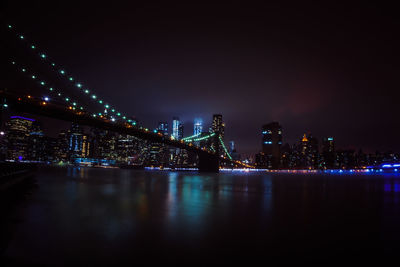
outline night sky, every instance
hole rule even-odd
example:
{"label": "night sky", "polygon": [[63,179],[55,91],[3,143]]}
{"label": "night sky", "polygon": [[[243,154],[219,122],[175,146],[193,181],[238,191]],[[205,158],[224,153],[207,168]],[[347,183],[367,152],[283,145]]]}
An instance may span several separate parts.
{"label": "night sky", "polygon": [[297,142],[303,133],[311,132],[321,140],[323,136],[335,136],[338,148],[362,148],[367,151],[384,150],[400,151],[399,107],[400,49],[399,31],[400,21],[396,8],[363,3],[359,5],[336,5],[332,1],[325,5],[301,1],[296,6],[288,2],[279,5],[265,4],[261,6],[249,5],[244,2],[232,2],[228,5],[182,4],[117,4],[111,1],[88,4],[55,1],[51,4],[24,3],[20,0],[1,4],[1,13],[4,20],[14,25],[33,40],[66,69],[100,96],[126,113],[134,115],[148,128],[155,128],[160,120],[171,122],[173,116],[179,116],[185,123],[185,135],[192,134],[194,117],[201,117],[208,125],[214,113],[222,113],[226,124],[226,141],[235,140],[239,153],[255,153],[261,149],[261,125],[278,120],[284,128],[284,142]]}

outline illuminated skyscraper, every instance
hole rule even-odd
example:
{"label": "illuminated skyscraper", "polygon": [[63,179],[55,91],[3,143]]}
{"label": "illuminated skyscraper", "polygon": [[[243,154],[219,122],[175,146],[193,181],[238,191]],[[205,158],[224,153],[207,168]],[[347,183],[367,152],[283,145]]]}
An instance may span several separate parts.
{"label": "illuminated skyscraper", "polygon": [[224,139],[224,135],[225,123],[223,123],[222,116],[221,114],[214,114],[211,128],[211,132],[219,132],[219,133],[223,140]]}
{"label": "illuminated skyscraper", "polygon": [[68,149],[69,159],[78,158],[82,157],[83,146],[83,130],[78,124],[74,123],[72,123],[71,127],[67,134],[68,145]]}
{"label": "illuminated skyscraper", "polygon": [[282,129],[281,125],[277,122],[273,122],[262,126],[262,151],[265,157],[266,166],[264,167],[271,168],[278,168],[279,166],[282,142]]}
{"label": "illuminated skyscraper", "polygon": [[193,134],[196,135],[200,135],[202,133],[203,125],[202,127],[203,123],[203,122],[201,118],[196,118],[194,121],[194,129]]}
{"label": "illuminated skyscraper", "polygon": [[335,166],[335,149],[334,138],[332,137],[327,137],[323,139],[322,148],[322,154],[324,162],[325,168],[330,169],[334,168]]}
{"label": "illuminated skyscraper", "polygon": [[306,135],[305,133],[300,141],[298,146],[299,150],[299,162],[297,165],[297,167],[308,169],[315,169],[319,167],[319,157],[318,144],[318,140],[310,134]]}
{"label": "illuminated skyscraper", "polygon": [[164,135],[168,135],[168,123],[166,122],[159,122],[158,127],[158,129],[157,129],[159,133],[162,133]]}
{"label": "illuminated skyscraper", "polygon": [[19,116],[12,116],[6,125],[7,141],[7,158],[11,160],[25,160],[29,157],[28,153],[29,141],[29,137],[33,127],[35,120],[33,119],[23,117]]}
{"label": "illuminated skyscraper", "polygon": [[229,141],[229,151],[231,154],[234,150],[235,152],[235,142],[233,141]]}
{"label": "illuminated skyscraper", "polygon": [[177,140],[179,140],[183,138],[183,125],[179,119],[179,117],[173,117],[172,128],[172,136]]}

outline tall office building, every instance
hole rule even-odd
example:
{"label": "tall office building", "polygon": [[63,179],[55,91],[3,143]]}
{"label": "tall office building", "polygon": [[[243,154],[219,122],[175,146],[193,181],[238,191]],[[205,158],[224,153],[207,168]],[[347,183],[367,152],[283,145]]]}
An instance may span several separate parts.
{"label": "tall office building", "polygon": [[68,145],[67,132],[65,131],[61,131],[58,136],[54,149],[55,159],[57,161],[67,161],[68,159]]}
{"label": "tall office building", "polygon": [[301,168],[310,169],[315,169],[319,167],[319,157],[318,140],[310,134],[308,136],[304,134],[302,139],[300,140],[298,148],[299,148],[299,157],[297,167]]}
{"label": "tall office building", "polygon": [[[212,133],[216,133],[218,132],[222,140],[223,141],[224,141],[224,137],[225,125],[223,121],[222,116],[221,114],[214,114],[213,117],[212,124],[210,128],[210,132]],[[211,144],[212,149],[218,149],[221,157],[223,156],[225,157],[226,155],[224,150],[221,144],[218,141],[218,145],[216,148],[214,143]],[[214,139],[211,139],[212,142],[214,142]]]}
{"label": "tall office building", "polygon": [[179,119],[179,117],[173,117],[172,128],[172,137],[173,135],[174,139],[179,140],[183,138],[183,125]]}
{"label": "tall office building", "polygon": [[51,150],[48,147],[47,139],[44,134],[39,123],[37,121],[32,124],[32,125],[30,133],[28,138],[27,159],[33,161],[46,161],[49,155]]}
{"label": "tall office building", "polygon": [[196,118],[194,121],[194,129],[193,134],[196,135],[200,135],[202,132],[203,126],[203,122],[201,118]]}
{"label": "tall office building", "polygon": [[281,125],[277,122],[272,122],[262,126],[262,151],[265,157],[264,161],[266,165],[265,167],[270,168],[278,168],[280,164],[280,160],[282,141],[282,129]]}
{"label": "tall office building", "polygon": [[0,161],[4,161],[6,158],[7,149],[6,144],[7,144],[6,135],[4,131],[0,130]]}
{"label": "tall office building", "polygon": [[229,152],[231,153],[235,151],[235,142],[234,141],[230,141],[229,144]]}
{"label": "tall office building", "polygon": [[328,169],[331,169],[335,167],[335,147],[334,138],[332,137],[326,137],[323,139],[322,146],[322,154],[324,162],[324,167]]}
{"label": "tall office building", "polygon": [[220,114],[214,114],[211,128],[211,132],[219,132],[219,133],[223,140],[224,138],[224,136],[225,124],[222,119],[222,115]]}
{"label": "tall office building", "polygon": [[68,146],[68,155],[69,159],[78,158],[80,158],[82,153],[83,145],[83,130],[78,124],[74,123],[72,123],[70,129],[67,134]]}
{"label": "tall office building", "polygon": [[7,159],[12,160],[26,160],[29,156],[28,152],[29,144],[29,137],[32,130],[33,125],[35,121],[34,119],[17,116],[11,116],[10,120],[6,124],[7,148]]}
{"label": "tall office building", "polygon": [[168,123],[166,122],[159,122],[157,130],[158,132],[163,134],[164,135],[168,135]]}

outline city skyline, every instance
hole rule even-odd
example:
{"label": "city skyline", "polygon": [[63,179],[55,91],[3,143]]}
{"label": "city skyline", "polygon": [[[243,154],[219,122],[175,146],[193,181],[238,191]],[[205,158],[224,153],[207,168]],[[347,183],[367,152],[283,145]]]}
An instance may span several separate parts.
{"label": "city skyline", "polygon": [[[86,16],[87,20],[67,23],[68,9],[59,9],[52,5],[40,6],[28,4],[30,8],[20,9],[15,4],[6,2],[3,9],[4,17],[42,46],[105,99],[117,104],[124,112],[136,116],[146,127],[151,128],[160,121],[165,121],[174,116],[179,116],[187,130],[194,117],[205,117],[204,124],[211,124],[210,115],[217,113],[224,114],[227,125],[227,139],[235,141],[238,149],[250,153],[258,149],[259,125],[272,121],[279,121],[287,133],[285,138],[288,143],[295,142],[298,136],[308,131],[318,136],[333,135],[342,147],[372,151],[399,150],[400,146],[396,141],[400,129],[392,118],[398,115],[395,102],[397,94],[396,71],[389,69],[400,55],[394,49],[397,39],[384,46],[377,40],[391,38],[398,21],[389,10],[382,7],[349,6],[347,11],[334,8],[330,11],[316,6],[309,10],[294,6],[286,8],[277,6],[253,8],[235,4],[228,6],[215,6],[214,10],[201,9],[185,11],[185,6],[163,10],[148,5],[134,6],[116,19],[105,6],[99,5],[94,8],[85,4],[74,7],[74,12]],[[350,29],[329,27],[335,16],[340,17],[343,24],[356,18]],[[99,25],[94,31],[87,31],[101,17],[106,17],[107,26]],[[299,10],[310,16],[296,25]],[[285,34],[292,34],[297,47],[292,46]],[[233,23],[233,28],[222,21],[217,15]],[[284,25],[283,21],[298,29],[299,33]],[[148,17],[137,27],[130,28],[144,17]],[[321,25],[311,27],[318,18]],[[375,18],[374,23],[367,21],[369,17]],[[342,46],[343,42],[351,44],[346,48]],[[136,94],[141,94],[141,99],[137,101]],[[184,25],[178,19],[189,21]],[[266,37],[267,28],[272,37]],[[154,102],[155,106],[142,104]],[[375,127],[373,122],[378,123],[380,128]],[[220,29],[223,35],[216,35]],[[63,45],[68,48],[56,49]],[[20,80],[22,86],[28,86]],[[202,34],[207,29],[208,35]]]}
{"label": "city skyline", "polygon": [[[179,149],[157,142],[149,142],[133,136],[86,126],[71,122],[68,128],[64,129],[58,133],[57,137],[49,137],[42,128],[43,124],[40,120],[30,118],[26,116],[12,115],[5,122],[5,126],[0,133],[0,159],[9,161],[60,164],[69,164],[81,166],[135,166],[140,168],[158,166],[169,169],[182,168],[198,168],[198,156],[183,149]],[[354,150],[338,149],[334,137],[315,137],[311,133],[305,134],[296,142],[291,144],[282,142],[283,135],[282,126],[277,122],[271,122],[261,127],[262,135],[259,152],[251,155],[237,151],[233,139],[224,145],[223,134],[218,137],[221,141],[219,148],[219,158],[231,159],[230,163],[220,161],[220,168],[232,167],[231,162],[242,162],[246,167],[259,169],[282,170],[335,170],[366,171],[392,168],[399,165],[400,154],[388,151],[372,153],[365,153],[362,149]],[[183,131],[178,117],[174,117],[172,122],[177,124],[178,138],[192,146],[213,151],[217,149],[213,140],[212,135],[216,133],[224,133],[224,122],[221,114],[213,114],[213,123],[207,132],[193,133],[193,137],[187,136],[183,139]],[[159,126],[153,130],[155,134],[164,136],[169,140],[168,122],[159,122]],[[193,123],[199,122],[199,117]]]}

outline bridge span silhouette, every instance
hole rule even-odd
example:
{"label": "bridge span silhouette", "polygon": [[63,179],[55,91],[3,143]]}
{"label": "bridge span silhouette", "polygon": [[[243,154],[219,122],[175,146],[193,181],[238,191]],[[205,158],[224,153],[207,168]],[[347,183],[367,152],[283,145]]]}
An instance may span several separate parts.
{"label": "bridge span silhouette", "polygon": [[0,103],[13,111],[38,115],[56,119],[78,123],[78,124],[115,132],[121,134],[125,134],[133,136],[143,140],[147,140],[154,143],[159,143],[189,151],[198,155],[198,168],[199,172],[219,172],[220,163],[225,162],[228,166],[235,167],[251,167],[249,165],[220,156],[219,147],[220,134],[216,133],[212,135],[215,150],[213,151],[204,148],[200,148],[194,145],[190,142],[188,143],[182,140],[177,140],[159,133],[155,133],[146,129],[136,127],[127,123],[113,122],[107,119],[99,117],[94,117],[90,114],[79,110],[74,110],[70,108],[49,102],[39,100],[31,96],[18,96],[0,89]]}
{"label": "bridge span silhouette", "polygon": [[[219,172],[220,162],[232,167],[241,167],[252,168],[248,165],[233,159],[227,149],[219,132],[210,133],[206,136],[192,136],[176,140],[171,136],[152,132],[145,128],[139,127],[135,121],[112,105],[102,99],[85,85],[68,72],[60,64],[56,64],[52,58],[40,47],[27,36],[22,34],[13,25],[7,24],[1,26],[1,32],[4,32],[5,40],[9,42],[7,51],[16,52],[6,60],[18,75],[30,82],[31,86],[39,89],[39,95],[43,92],[51,97],[52,101],[42,97],[38,97],[24,90],[20,92],[0,88],[0,109],[7,108],[17,112],[22,112],[39,115],[71,122],[123,134],[129,135],[155,143],[159,143],[189,151],[196,154],[198,159],[198,168],[200,172]],[[208,139],[213,143],[209,148],[193,145],[198,141]]]}

